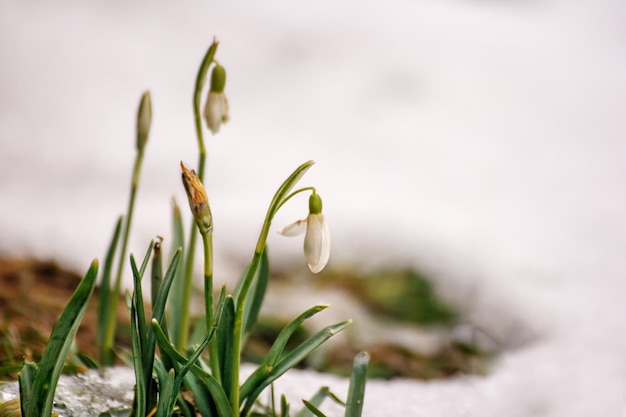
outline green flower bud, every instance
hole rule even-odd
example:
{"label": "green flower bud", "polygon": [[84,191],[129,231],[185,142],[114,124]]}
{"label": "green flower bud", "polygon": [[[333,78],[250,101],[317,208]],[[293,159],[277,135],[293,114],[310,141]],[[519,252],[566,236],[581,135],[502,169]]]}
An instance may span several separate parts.
{"label": "green flower bud", "polygon": [[150,92],[148,91],[143,93],[140,103],[137,116],[137,139],[136,146],[138,151],[142,152],[147,142],[150,130],[152,117],[152,108]]}
{"label": "green flower bud", "polygon": [[212,71],[211,78],[210,91],[218,93],[222,93],[224,91],[226,79],[226,73],[224,67],[216,63]]}
{"label": "green flower bud", "polygon": [[322,202],[321,198],[318,194],[314,193],[312,193],[309,198],[309,213],[312,214],[318,214],[322,212]]}

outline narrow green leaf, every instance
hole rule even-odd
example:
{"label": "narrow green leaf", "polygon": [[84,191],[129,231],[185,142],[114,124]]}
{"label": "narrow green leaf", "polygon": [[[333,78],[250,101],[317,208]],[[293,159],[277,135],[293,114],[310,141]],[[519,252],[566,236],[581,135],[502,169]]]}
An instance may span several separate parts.
{"label": "narrow green leaf", "polygon": [[[132,416],[139,417],[146,415],[147,393],[148,390],[147,385],[146,370],[144,369],[143,344],[145,341],[145,333],[142,337],[140,324],[141,320],[138,315],[137,306],[137,301],[138,297],[135,295],[131,297],[127,291],[126,299],[127,305],[130,301],[131,333],[131,337],[132,357],[136,383],[135,388],[135,393]],[[132,274],[135,275],[135,267]],[[137,290],[133,293],[136,294]]]}
{"label": "narrow green leaf", "polygon": [[286,399],[286,397],[283,393],[281,396],[281,411],[280,416],[283,417],[289,417],[289,414],[290,406]]}
{"label": "narrow green leaf", "polygon": [[346,403],[345,417],[361,417],[364,400],[365,387],[367,380],[367,369],[370,358],[369,354],[365,352],[360,352],[355,356],[353,364],[348,395]]}
{"label": "narrow green leaf", "polygon": [[316,406],[305,400],[302,400],[307,409],[314,415],[318,417],[325,417],[327,416],[316,407]]}
{"label": "narrow green leaf", "polygon": [[192,391],[194,398],[196,408],[202,417],[217,417],[217,410],[210,394],[208,390],[193,373],[188,373],[185,377],[185,385]]}
{"label": "narrow green leaf", "polygon": [[270,210],[271,216],[267,216],[271,219],[274,215],[280,206],[283,200],[288,194],[295,185],[302,177],[314,163],[313,161],[307,161],[299,166],[281,185],[275,194],[270,204]]}
{"label": "narrow green leaf", "polygon": [[219,364],[220,370],[221,384],[224,388],[227,396],[230,398],[230,391],[233,374],[233,372],[239,372],[233,368],[233,364],[231,351],[233,344],[233,337],[235,314],[234,299],[230,295],[226,297],[222,312],[222,316],[217,329],[217,339],[216,339]]}
{"label": "narrow green leaf", "polygon": [[52,331],[49,342],[45,350],[32,385],[33,400],[29,403],[24,417],[51,417],[55,390],[65,361],[96,283],[98,267],[98,262],[94,260],[85,276],[79,284]]}
{"label": "narrow green leaf", "polygon": [[306,320],[329,307],[329,305],[316,305],[303,313],[283,328],[276,339],[264,361],[264,363],[270,366],[274,366],[276,362],[281,356],[288,341],[292,335],[303,323]]}
{"label": "narrow green leaf", "polygon": [[80,361],[83,365],[89,369],[99,369],[99,365],[96,360],[92,358],[83,352],[77,352],[76,356]]}
{"label": "narrow green leaf", "polygon": [[19,385],[20,402],[22,415],[26,416],[31,403],[35,401],[35,397],[33,394],[33,385],[37,371],[37,365],[24,359],[22,369],[18,375]]}
{"label": "narrow green leaf", "polygon": [[[321,330],[302,343],[296,348],[287,354],[278,361],[274,367],[264,367],[269,371],[265,377],[259,381],[254,381],[254,385],[250,383],[250,377],[241,389],[241,403],[245,398],[245,405],[241,415],[246,415],[262,391],[269,385],[312,353],[318,347],[331,337],[346,328],[352,322],[349,320],[333,325],[329,326]],[[243,392],[245,387],[247,392]]]}
{"label": "narrow green leaf", "polygon": [[[310,404],[318,408],[322,403],[329,395],[329,387],[321,387],[316,393],[308,402]],[[299,411],[296,415],[296,417],[311,417],[314,416],[312,412],[307,406]]]}
{"label": "narrow green leaf", "polygon": [[286,326],[281,331],[269,351],[263,364],[256,369],[247,379],[241,387],[241,398],[243,399],[259,384],[268,376],[271,370],[281,356],[288,341],[292,335],[302,324],[305,320],[326,309],[329,305],[318,305],[309,309],[293,320]]}
{"label": "narrow green leaf", "polygon": [[[152,327],[158,343],[161,350],[164,351],[175,360],[184,365],[190,364],[190,370],[205,387],[214,401],[219,417],[232,417],[232,412],[228,398],[218,381],[211,375],[195,363],[195,361],[190,361],[179,353],[171,342],[170,343],[163,331],[155,320],[152,320]],[[203,350],[207,345],[213,335],[210,333],[196,352]]]}
{"label": "narrow green leaf", "polygon": [[[152,247],[152,243],[142,265],[141,271],[137,271],[134,260],[131,255],[131,266],[133,273],[135,288],[133,300],[135,307],[135,314],[130,316],[136,318],[137,334],[140,341],[139,346],[141,354],[143,382],[146,391],[143,400],[146,401],[153,397],[152,386],[152,375],[154,363],[156,342],[154,333],[151,328],[146,329],[145,315],[141,285],[141,279],[147,265]],[[153,306],[153,317],[157,322],[162,323],[164,315],[164,310],[166,301],[180,256],[180,251],[177,251],[169,266],[168,270],[165,275]],[[135,367],[137,363],[135,358],[136,354],[133,350],[133,356],[135,360]],[[137,392],[140,393],[138,386]]]}
{"label": "narrow green leaf", "polygon": [[98,312],[97,343],[100,348],[100,360],[104,366],[112,363],[113,357],[112,352],[104,348],[104,341],[108,320],[116,320],[116,314],[109,309],[110,301],[110,296],[120,296],[117,294],[111,294],[111,275],[113,263],[121,231],[123,218],[121,215],[117,221],[111,241],[105,258],[105,262],[103,266],[99,290]]}
{"label": "narrow green leaf", "polygon": [[[168,302],[169,333],[172,340],[177,341],[183,338],[181,332],[187,333],[190,329],[181,327],[183,311],[188,310],[189,306],[184,306],[184,268],[177,268],[170,295]],[[184,255],[184,231],[181,211],[175,200],[173,200],[173,209],[172,218],[173,226],[173,234],[171,246],[171,253],[170,257],[174,256],[176,250],[183,248]]]}
{"label": "narrow green leaf", "polygon": [[[252,281],[244,306],[243,325],[244,334],[248,333],[255,324],[257,320],[266,292],[270,273],[269,261],[267,253],[267,248],[265,248],[262,253],[259,266]],[[236,302],[239,296],[247,270],[239,281],[233,296]]]}
{"label": "narrow green leaf", "polygon": [[151,275],[151,304],[155,303],[158,293],[163,277],[162,264],[162,260],[161,243],[157,241],[154,245],[152,260]]}
{"label": "narrow green leaf", "polygon": [[137,332],[142,349],[133,354],[137,355],[145,359],[147,352],[147,346],[145,345],[147,337],[147,330],[142,285],[142,275],[137,268],[133,254],[130,255],[130,260],[133,279],[134,290],[132,295],[131,310],[131,322],[134,320],[137,327]]}
{"label": "narrow green leaf", "polygon": [[177,395],[175,391],[175,371],[171,368],[164,381],[161,381],[159,393],[159,405],[157,409],[156,417],[170,417],[173,413],[173,408]]}

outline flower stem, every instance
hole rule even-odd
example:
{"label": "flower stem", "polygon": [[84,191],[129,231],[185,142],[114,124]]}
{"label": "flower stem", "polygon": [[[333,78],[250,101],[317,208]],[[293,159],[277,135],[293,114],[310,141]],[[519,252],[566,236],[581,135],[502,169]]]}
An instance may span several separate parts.
{"label": "flower stem", "polygon": [[268,208],[256,246],[252,260],[246,274],[243,279],[243,283],[236,301],[236,307],[233,334],[233,346],[231,350],[233,367],[233,373],[231,381],[230,398],[232,411],[234,416],[239,415],[239,371],[241,358],[240,357],[243,334],[243,319],[247,295],[249,291],[260,264],[273,218],[286,199],[290,198],[297,193],[306,190],[306,187],[291,194],[287,194],[313,164],[313,161],[307,161],[298,167],[281,185],[276,192]]}
{"label": "flower stem", "polygon": [[136,156],[133,169],[129,201],[124,223],[122,243],[120,256],[118,260],[118,267],[114,285],[109,302],[108,313],[108,317],[102,349],[102,358],[103,365],[112,365],[113,361],[113,357],[112,353],[114,348],[116,325],[116,315],[121,287],[121,281],[124,264],[125,266],[128,240],[133,214],[135,201],[138,187],[141,168],[144,153],[141,149]]}
{"label": "flower stem", "polygon": [[[186,348],[188,336],[190,315],[189,309],[192,287],[194,259],[198,228],[195,222],[192,222],[189,239],[184,267],[184,275],[182,305],[182,310],[179,335],[176,345],[177,349],[181,352]],[[209,67],[214,60],[215,53],[217,49],[218,44],[215,40],[209,48],[203,59],[197,75],[194,92],[193,99],[194,122],[199,151],[199,158],[197,175],[202,183],[204,175],[206,156],[206,150],[203,133],[200,107],[202,90]]]}

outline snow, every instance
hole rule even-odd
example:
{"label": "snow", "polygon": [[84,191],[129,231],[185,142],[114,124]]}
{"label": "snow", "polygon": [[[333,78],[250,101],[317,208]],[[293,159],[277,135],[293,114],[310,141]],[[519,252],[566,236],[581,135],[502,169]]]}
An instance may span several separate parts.
{"label": "snow", "polygon": [[[216,276],[226,276],[251,255],[264,211],[276,186],[300,163],[313,158],[317,163],[301,183],[318,187],[333,234],[331,266],[359,264],[366,268],[398,263],[432,271],[443,294],[461,305],[470,318],[516,347],[505,353],[489,376],[436,381],[373,381],[368,384],[364,416],[618,416],[626,413],[625,259],[626,97],[625,2],[616,0],[437,1],[251,2],[230,3],[145,1],[127,3],[62,1],[53,3],[8,0],[0,3],[0,161],[0,254],[54,257],[76,269],[85,269],[93,257],[102,257],[116,217],[124,210],[134,150],[134,115],[142,91],[151,89],[155,119],[143,171],[130,250],[140,254],[154,235],[169,236],[170,197],[185,203],[178,170],[180,160],[193,167],[197,158],[190,103],[197,65],[214,35],[221,41],[218,58],[228,72],[227,94],[231,105],[231,120],[216,137],[206,136],[209,155],[207,182],[215,218]],[[331,376],[294,373],[282,382],[293,398],[308,397],[325,382],[345,391],[345,381]],[[270,242],[274,263],[301,261],[300,243],[272,235]],[[306,199],[292,202],[276,220],[281,226],[306,215]]]}

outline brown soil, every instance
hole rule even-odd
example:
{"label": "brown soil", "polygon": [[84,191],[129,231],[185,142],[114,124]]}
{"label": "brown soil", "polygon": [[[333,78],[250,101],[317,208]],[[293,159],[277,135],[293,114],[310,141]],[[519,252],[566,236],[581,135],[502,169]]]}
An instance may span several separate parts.
{"label": "brown soil", "polygon": [[[23,358],[37,362],[41,356],[53,327],[82,277],[62,268],[52,261],[43,261],[31,259],[18,259],[0,258],[0,367],[9,370],[16,365],[21,365]],[[93,358],[98,358],[96,344],[97,302],[98,291],[97,287],[82,322],[76,338],[76,343],[80,351]],[[120,300],[118,311],[118,323],[127,324],[129,319],[124,301]],[[7,374],[14,376],[14,371]]]}

